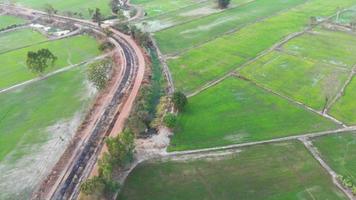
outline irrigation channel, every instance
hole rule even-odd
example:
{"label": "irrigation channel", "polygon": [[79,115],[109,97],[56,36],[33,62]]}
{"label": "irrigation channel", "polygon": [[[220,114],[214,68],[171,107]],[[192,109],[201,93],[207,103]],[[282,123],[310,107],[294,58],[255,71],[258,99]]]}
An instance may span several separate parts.
{"label": "irrigation channel", "polygon": [[[77,199],[80,191],[80,183],[87,178],[95,165],[99,155],[104,145],[104,140],[106,136],[110,135],[111,131],[115,125],[116,122],[122,113],[120,108],[124,105],[128,95],[131,95],[132,87],[138,82],[134,80],[138,77],[139,68],[144,66],[143,54],[133,41],[127,36],[109,27],[107,27],[113,31],[113,35],[108,39],[114,44],[121,54],[120,58],[122,61],[121,74],[114,86],[115,87],[108,102],[89,132],[88,137],[84,138],[75,148],[69,152],[72,156],[67,156],[67,160],[61,160],[57,162],[62,162],[62,169],[54,172],[55,176],[47,179],[39,187],[30,199],[54,199],[58,200],[67,199]],[[62,22],[69,23],[84,29],[88,29],[96,34],[105,35],[101,28],[94,23],[89,21],[78,19],[57,15],[52,15],[50,19]],[[0,4],[0,8],[11,14],[24,16],[32,18],[43,17],[50,17],[44,12],[18,6],[6,4]],[[141,83],[139,80],[139,85],[135,85],[136,89]],[[122,115],[126,116],[127,112]],[[66,163],[63,167],[63,162]]]}

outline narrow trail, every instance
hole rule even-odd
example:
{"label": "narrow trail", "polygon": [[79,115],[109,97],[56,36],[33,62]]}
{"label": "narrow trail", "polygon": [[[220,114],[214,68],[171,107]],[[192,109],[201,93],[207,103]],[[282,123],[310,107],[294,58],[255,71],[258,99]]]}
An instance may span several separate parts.
{"label": "narrow trail", "polygon": [[88,59],[90,60],[83,61],[79,63],[70,65],[49,73],[43,76],[38,77],[21,83],[11,86],[7,88],[3,89],[0,90],[0,94],[3,93],[5,93],[24,86],[43,80],[48,79],[48,78],[53,76],[70,70],[81,65],[91,63],[96,61],[101,60],[112,55],[112,52],[106,54],[98,56],[94,58]]}
{"label": "narrow trail", "polygon": [[337,187],[351,200],[355,200],[356,198],[352,193],[353,192],[349,189],[342,186],[338,179],[338,174],[321,158],[320,154],[317,149],[313,146],[312,142],[305,137],[302,137],[298,138],[304,145],[306,148],[311,154],[319,163],[326,171],[331,177],[332,179],[333,184]]}

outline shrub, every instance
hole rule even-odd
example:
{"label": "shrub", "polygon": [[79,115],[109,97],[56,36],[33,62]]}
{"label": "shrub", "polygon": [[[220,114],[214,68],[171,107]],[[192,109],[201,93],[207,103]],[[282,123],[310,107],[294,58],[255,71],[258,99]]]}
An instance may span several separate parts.
{"label": "shrub", "polygon": [[169,113],[164,117],[163,121],[165,125],[169,128],[173,128],[175,127],[177,122],[177,118],[174,114],[170,113]]}

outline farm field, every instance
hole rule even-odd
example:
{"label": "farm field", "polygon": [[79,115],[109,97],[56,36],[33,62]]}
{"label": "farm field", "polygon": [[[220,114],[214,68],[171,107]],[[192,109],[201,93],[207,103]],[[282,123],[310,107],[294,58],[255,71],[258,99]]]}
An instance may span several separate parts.
{"label": "farm field", "polygon": [[332,106],[329,112],[331,115],[345,122],[346,124],[351,125],[356,125],[356,105],[355,101],[356,97],[356,78],[354,77],[348,86],[347,86],[343,96]]}
{"label": "farm field", "polygon": [[46,37],[37,31],[30,29],[22,29],[14,31],[13,31],[0,34],[0,54],[9,51],[28,46],[38,43],[46,41],[47,39]]}
{"label": "farm field", "polygon": [[210,157],[197,159],[181,158],[165,161],[151,161],[140,164],[132,173],[128,178],[126,183],[123,187],[118,199],[124,200],[155,199],[155,200],[172,199],[180,200],[187,199],[238,199],[242,200],[261,199],[268,200],[293,199],[297,200],[304,199],[336,199],[347,199],[332,183],[328,175],[305,149],[301,143],[295,142],[289,142],[287,143],[282,143],[263,145],[240,149],[240,152],[217,157]]}
{"label": "farm field", "polygon": [[200,47],[188,51],[176,58],[168,60],[168,64],[172,73],[174,82],[177,89],[188,93],[193,91],[210,81],[215,79],[230,71],[239,67],[247,61],[254,58],[287,36],[293,33],[304,30],[308,26],[309,22],[310,16],[331,16],[335,11],[335,7],[348,7],[354,3],[350,0],[335,1],[327,0],[313,0],[287,11],[247,26],[234,33],[222,37],[207,43]]}
{"label": "farm field", "polygon": [[0,90],[8,87],[25,81],[36,77],[36,75],[30,72],[26,67],[26,56],[28,51],[36,51],[42,48],[48,48],[52,53],[58,57],[54,67],[47,70],[47,72],[74,64],[76,64],[91,58],[95,56],[99,55],[98,45],[96,41],[92,38],[88,36],[83,35],[59,40],[51,41],[28,47],[2,54],[0,54]]}
{"label": "farm field", "polygon": [[[29,7],[40,10],[44,10],[45,6],[49,4],[49,5],[53,6],[53,8],[59,11],[59,14],[68,14],[68,12],[71,12],[74,17],[85,18],[90,18],[89,12],[88,9],[92,9],[99,8],[101,12],[104,16],[110,16],[111,14],[111,10],[109,6],[109,0],[87,0],[89,1],[81,0],[65,0],[67,1],[59,0],[16,0],[17,5],[23,5],[21,6]],[[6,2],[6,0],[0,0],[0,2]],[[78,13],[75,16],[74,13]]]}
{"label": "farm field", "polygon": [[322,117],[286,100],[272,94],[256,86],[250,82],[231,77],[201,93],[189,99],[189,103],[183,112],[178,117],[178,122],[169,149],[171,151],[203,148],[270,139],[275,138],[333,129],[338,128],[338,125]]}
{"label": "farm field", "polygon": [[338,174],[350,178],[356,185],[356,132],[346,132],[341,134],[323,137],[318,138],[314,139],[313,143],[318,149],[322,156],[324,160],[326,160],[329,164]]}
{"label": "farm field", "polygon": [[22,24],[26,22],[25,20],[14,16],[4,15],[0,15],[0,29],[3,29],[9,26],[13,25]]}
{"label": "farm field", "polygon": [[243,68],[240,72],[243,76],[274,91],[290,97],[315,109],[321,111],[325,106],[329,106],[330,102],[341,89],[349,76],[353,66],[356,62],[353,54],[356,50],[353,46],[356,46],[356,37],[347,33],[338,32],[316,29],[288,42],[277,50],[266,55],[249,65]]}
{"label": "farm field", "polygon": [[0,94],[0,103],[5,106],[0,107],[1,118],[0,125],[0,176],[1,180],[0,187],[0,199],[6,199],[10,198],[21,199],[26,199],[36,185],[51,168],[55,163],[72,137],[80,123],[92,99],[94,94],[86,79],[85,66],[81,66],[68,71],[48,78],[48,79],[33,83],[15,90]]}
{"label": "farm field", "polygon": [[[249,24],[268,17],[286,9],[294,7],[305,2],[305,0],[259,0],[255,1],[247,2],[246,3],[236,7],[217,14],[214,14],[194,20],[190,22],[167,29],[155,33],[155,37],[159,45],[162,52],[166,54],[176,53],[189,48],[199,45],[215,38],[227,32],[239,29]],[[172,40],[171,38],[176,38],[176,40]]]}

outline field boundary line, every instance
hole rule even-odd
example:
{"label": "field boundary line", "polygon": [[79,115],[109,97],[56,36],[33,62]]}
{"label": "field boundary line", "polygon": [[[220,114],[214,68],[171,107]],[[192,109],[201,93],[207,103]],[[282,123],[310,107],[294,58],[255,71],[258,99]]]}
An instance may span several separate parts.
{"label": "field boundary line", "polygon": [[188,94],[187,97],[189,98],[194,96],[218,84],[223,81],[227,78],[231,76],[234,72],[232,72],[234,71],[230,72],[219,78],[209,82],[202,87],[201,87],[197,90],[192,93]]}
{"label": "field boundary line", "polygon": [[305,147],[310,153],[313,157],[324,169],[327,173],[331,176],[333,184],[341,190],[350,200],[354,200],[355,199],[354,196],[350,190],[351,189],[346,189],[346,188],[342,186],[338,180],[338,174],[321,158],[320,154],[313,144],[309,139],[304,137],[301,137],[297,139],[299,140],[303,143]]}
{"label": "field boundary line", "polygon": [[350,131],[356,131],[356,126],[351,126],[349,127],[341,128],[333,130],[329,130],[325,131],[308,133],[299,135],[295,135],[284,137],[276,138],[268,140],[265,140],[253,142],[249,142],[238,144],[234,144],[230,145],[198,149],[195,150],[177,151],[161,153],[159,156],[163,158],[168,157],[166,158],[184,155],[196,154],[203,153],[207,153],[215,151],[219,151],[235,149],[252,146],[264,144],[275,143],[283,142],[287,141],[294,140],[301,138],[314,138],[329,135],[341,133],[347,133]]}
{"label": "field boundary line", "polygon": [[325,109],[324,108],[323,113],[328,113],[329,109],[331,109],[331,108],[340,98],[344,96],[345,92],[346,89],[353,79],[356,73],[356,65],[354,65],[347,79],[344,84],[340,90],[335,96]]}
{"label": "field boundary line", "polygon": [[86,60],[76,64],[70,65],[49,73],[43,76],[37,77],[14,85],[0,90],[0,94],[5,93],[12,90],[16,89],[20,87],[28,85],[32,83],[47,79],[48,78],[55,75],[65,72],[79,66],[97,61],[105,58],[111,55],[113,53],[111,52],[109,53]]}

